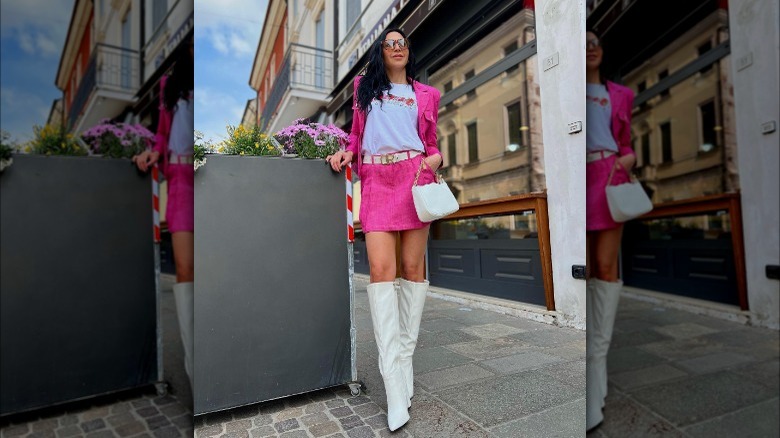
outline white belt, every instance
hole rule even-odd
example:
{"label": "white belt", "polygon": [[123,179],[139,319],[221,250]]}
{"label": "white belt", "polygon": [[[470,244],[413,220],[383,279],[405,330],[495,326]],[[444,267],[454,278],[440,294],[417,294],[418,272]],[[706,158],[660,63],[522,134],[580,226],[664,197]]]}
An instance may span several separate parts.
{"label": "white belt", "polygon": [[401,161],[413,158],[421,154],[421,152],[417,151],[403,151],[401,152],[378,155],[363,155],[363,164],[392,164]]}
{"label": "white belt", "polygon": [[194,160],[193,155],[185,155],[171,154],[169,158],[169,164],[193,164]]}
{"label": "white belt", "polygon": [[606,158],[610,156],[615,155],[614,151],[601,150],[603,151],[599,151],[588,153],[587,152],[586,159],[586,163],[588,163]]}

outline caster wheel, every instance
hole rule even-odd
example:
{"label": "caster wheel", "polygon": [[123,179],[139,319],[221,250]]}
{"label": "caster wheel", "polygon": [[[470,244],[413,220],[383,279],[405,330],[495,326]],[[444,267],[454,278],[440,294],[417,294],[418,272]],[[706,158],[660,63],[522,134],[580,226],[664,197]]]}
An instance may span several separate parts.
{"label": "caster wheel", "polygon": [[155,384],[156,390],[158,396],[164,396],[168,394],[168,384],[165,382],[159,382]]}
{"label": "caster wheel", "polygon": [[350,393],[352,397],[356,397],[360,395],[361,394],[362,386],[363,386],[361,382],[354,382],[348,384],[350,391]]}

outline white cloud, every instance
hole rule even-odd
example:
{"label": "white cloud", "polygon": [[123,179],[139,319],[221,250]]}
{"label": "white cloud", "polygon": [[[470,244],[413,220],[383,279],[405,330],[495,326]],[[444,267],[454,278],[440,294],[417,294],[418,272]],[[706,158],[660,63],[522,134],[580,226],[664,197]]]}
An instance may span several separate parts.
{"label": "white cloud", "polygon": [[224,139],[226,134],[226,125],[240,125],[247,99],[252,98],[251,93],[242,99],[226,92],[221,90],[206,86],[198,86],[195,95],[195,105],[196,109],[195,118],[195,129],[204,133],[204,138],[218,141]]}
{"label": "white cloud", "polygon": [[196,0],[195,5],[195,35],[196,41],[207,42],[221,54],[241,57],[252,58],[257,48],[267,6],[267,0]]}
{"label": "white cloud", "polygon": [[13,137],[20,141],[25,141],[32,138],[33,131],[32,129],[33,125],[44,125],[48,117],[52,102],[47,102],[39,95],[21,89],[6,87],[0,88],[0,104],[4,109],[0,115],[0,124],[4,130],[10,132]]}
{"label": "white cloud", "polygon": [[0,9],[0,35],[4,38],[14,39],[25,53],[47,57],[57,57],[63,47],[73,7],[73,0],[59,1],[37,0],[3,0]]}

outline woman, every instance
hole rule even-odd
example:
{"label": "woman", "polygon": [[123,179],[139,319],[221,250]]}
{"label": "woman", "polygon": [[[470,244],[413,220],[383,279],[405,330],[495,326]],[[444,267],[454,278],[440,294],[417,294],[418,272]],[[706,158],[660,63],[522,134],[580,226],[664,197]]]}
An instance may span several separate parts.
{"label": "woman", "polygon": [[167,193],[166,220],[172,238],[173,252],[176,269],[176,283],[173,288],[185,358],[185,369],[193,389],[194,273],[194,171],[193,163],[194,133],[193,93],[194,83],[193,45],[191,37],[178,51],[172,74],[161,79],[159,122],[153,148],[133,157],[139,169],[145,172],[162,157],[163,161],[162,169],[168,183]]}
{"label": "woman", "polygon": [[596,33],[586,32],[586,115],[587,119],[586,140],[587,155],[586,174],[587,211],[586,216],[588,266],[590,270],[587,282],[587,381],[587,429],[591,430],[603,421],[602,410],[607,391],[607,378],[606,361],[622,282],[618,278],[618,253],[620,246],[623,226],[612,219],[608,206],[605,191],[610,172],[614,169],[611,185],[619,184],[630,181],[629,172],[636,162],[630,139],[630,120],[634,94],[630,89],[602,79],[599,68],[603,57],[603,51]]}
{"label": "woman", "polygon": [[[362,182],[360,219],[366,242],[370,271],[368,294],[375,337],[379,354],[379,366],[387,394],[389,428],[394,431],[409,421],[408,409],[413,392],[412,356],[416,344],[428,283],[424,278],[424,258],[430,223],[422,223],[416,215],[411,190],[416,172],[423,166],[417,185],[434,182],[434,172],[443,162],[436,144],[436,126],[440,93],[436,89],[413,80],[415,73],[414,57],[405,34],[400,29],[389,29],[384,32],[372,46],[365,76],[356,78],[353,107],[354,114],[348,147],[325,159],[337,173],[346,163],[355,162]],[[396,275],[396,234],[400,234],[402,275],[398,296],[394,282]]]}

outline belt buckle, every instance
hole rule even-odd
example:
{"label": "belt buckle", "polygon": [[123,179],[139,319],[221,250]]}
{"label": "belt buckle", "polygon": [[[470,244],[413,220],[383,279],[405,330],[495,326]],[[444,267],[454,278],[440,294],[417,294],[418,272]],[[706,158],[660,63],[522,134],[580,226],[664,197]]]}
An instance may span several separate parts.
{"label": "belt buckle", "polygon": [[397,157],[396,154],[395,154],[389,153],[391,154],[386,154],[380,155],[380,163],[383,164],[393,164],[397,161]]}

